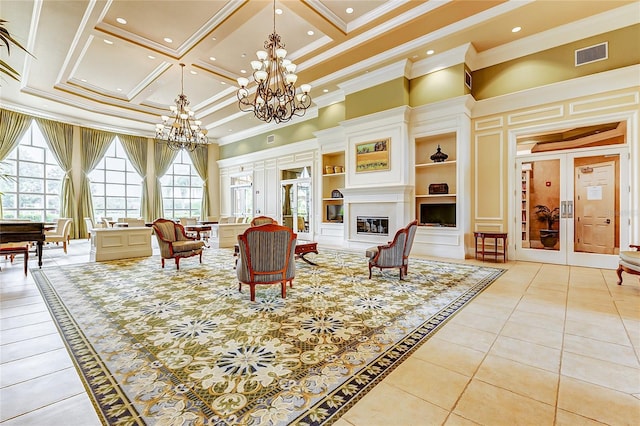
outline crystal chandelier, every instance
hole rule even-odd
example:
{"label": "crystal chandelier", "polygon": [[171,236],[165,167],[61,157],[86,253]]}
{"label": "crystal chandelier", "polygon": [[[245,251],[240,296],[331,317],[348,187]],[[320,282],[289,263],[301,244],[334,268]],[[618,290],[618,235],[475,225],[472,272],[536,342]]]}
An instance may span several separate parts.
{"label": "crystal chandelier", "polygon": [[[175,100],[176,106],[170,106],[172,117],[161,115],[162,123],[156,124],[156,138],[166,140],[168,145],[171,149],[178,150],[185,149],[193,152],[198,146],[205,145],[209,143],[206,136],[207,130],[201,128],[201,121],[195,120],[194,113],[189,107],[189,102],[184,92],[184,63],[179,63],[182,68],[181,91],[180,95]],[[170,117],[173,121],[173,124],[169,124]]]}
{"label": "crystal chandelier", "polygon": [[253,72],[253,77],[257,85],[255,93],[251,99],[247,87],[249,80],[243,77],[237,79],[240,88],[237,93],[240,109],[245,112],[253,112],[256,117],[265,122],[275,121],[276,123],[287,122],[294,116],[303,116],[311,103],[311,98],[309,94],[311,86],[307,84],[301,85],[298,94],[295,85],[297,78],[295,71],[297,66],[285,57],[287,53],[275,28],[275,0],[274,1],[273,32],[264,43],[265,50],[261,50],[256,53],[258,60],[251,61]]}

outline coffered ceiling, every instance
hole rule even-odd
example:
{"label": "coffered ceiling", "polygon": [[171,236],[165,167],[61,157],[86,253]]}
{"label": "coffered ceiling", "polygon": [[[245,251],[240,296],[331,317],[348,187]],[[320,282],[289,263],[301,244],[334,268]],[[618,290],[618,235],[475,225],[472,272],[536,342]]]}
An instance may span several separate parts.
{"label": "coffered ceiling", "polygon": [[[199,0],[195,1],[81,0],[0,0],[0,18],[8,21],[7,28],[34,56],[12,48],[10,57],[3,49],[2,58],[22,74],[21,82],[0,77],[0,104],[6,108],[97,128],[151,136],[161,114],[166,114],[180,90],[180,63],[185,63],[184,90],[196,114],[216,142],[228,143],[244,136],[269,129],[250,114],[239,112],[236,99],[237,77],[250,76],[250,62],[274,28],[274,3],[266,0]],[[575,24],[588,17],[598,16],[597,22],[609,22],[616,14],[633,14],[637,1],[598,1],[370,0],[276,0],[275,28],[285,44],[289,56],[298,66],[298,83],[311,83],[314,106],[307,116],[317,113],[314,109],[344,98],[345,83],[391,64],[406,60],[406,68],[434,69],[447,64],[447,53],[464,46],[478,54],[475,61],[468,61],[473,68],[482,67],[588,36],[595,27]],[[519,33],[511,32],[514,26],[523,27]]]}

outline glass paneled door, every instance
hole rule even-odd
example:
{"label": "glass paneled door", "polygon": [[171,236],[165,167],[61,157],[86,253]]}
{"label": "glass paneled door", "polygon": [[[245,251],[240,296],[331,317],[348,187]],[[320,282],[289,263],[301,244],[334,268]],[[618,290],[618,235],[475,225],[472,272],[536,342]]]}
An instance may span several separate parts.
{"label": "glass paneled door", "polygon": [[628,209],[620,208],[628,203],[628,191],[621,191],[621,176],[625,176],[627,168],[626,156],[622,155],[623,150],[614,148],[575,153],[532,154],[518,158],[516,166],[518,187],[514,210],[516,214],[516,259],[561,264],[607,268],[617,267],[619,247],[627,243],[624,236],[628,234]]}
{"label": "glass paneled door", "polygon": [[[311,225],[310,221],[312,216],[311,211],[312,200],[311,199],[311,180],[308,168],[305,167],[301,169],[287,170],[283,171],[283,180],[281,181],[282,191],[282,224],[292,229],[298,236],[298,240],[312,240],[311,233]],[[296,177],[293,179],[285,179],[285,178]]]}

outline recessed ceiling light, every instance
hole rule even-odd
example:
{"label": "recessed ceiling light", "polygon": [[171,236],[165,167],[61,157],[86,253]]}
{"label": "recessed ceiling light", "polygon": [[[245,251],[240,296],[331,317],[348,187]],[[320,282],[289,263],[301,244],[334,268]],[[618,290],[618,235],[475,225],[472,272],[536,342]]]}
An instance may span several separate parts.
{"label": "recessed ceiling light", "polygon": [[151,55],[148,55],[148,58],[151,59],[155,59],[155,56]]}
{"label": "recessed ceiling light", "polygon": [[431,49],[426,52],[427,55],[431,55],[434,54],[434,50]]}
{"label": "recessed ceiling light", "polygon": [[121,91],[123,90],[120,88],[115,89],[120,92]]}
{"label": "recessed ceiling light", "polygon": [[221,85],[226,85],[226,82],[222,81],[221,82],[220,81]]}
{"label": "recessed ceiling light", "polygon": [[113,41],[105,39],[104,38],[104,42],[107,44],[112,45],[114,44]]}
{"label": "recessed ceiling light", "polygon": [[307,30],[307,34],[310,36],[313,36],[314,35],[314,31],[310,30],[308,32]]}
{"label": "recessed ceiling light", "polygon": [[171,38],[167,37],[166,38],[165,36],[164,41],[168,43],[172,43],[174,41]]}
{"label": "recessed ceiling light", "polygon": [[213,41],[217,41],[217,38],[216,37],[212,37],[212,38]]}
{"label": "recessed ceiling light", "polygon": [[212,61],[216,61],[216,58],[214,57],[210,57],[208,58]]}
{"label": "recessed ceiling light", "polygon": [[248,55],[246,53],[242,53],[241,56],[243,58],[244,58]]}
{"label": "recessed ceiling light", "polygon": [[516,33],[520,31],[521,29],[521,27],[517,26],[511,29],[513,30],[510,30],[514,33]]}
{"label": "recessed ceiling light", "polygon": [[416,59],[420,56],[418,55],[413,55],[412,58],[414,59]]}
{"label": "recessed ceiling light", "polygon": [[232,132],[233,130],[232,129],[228,129],[228,132]]}
{"label": "recessed ceiling light", "polygon": [[275,11],[276,14],[278,15],[282,15],[283,13],[282,9],[278,8]]}
{"label": "recessed ceiling light", "polygon": [[354,11],[354,9],[350,7],[348,8],[346,8],[346,13],[348,14],[352,14]]}
{"label": "recessed ceiling light", "polygon": [[198,73],[196,71],[192,70],[190,70],[190,72],[192,75],[196,75]]}
{"label": "recessed ceiling light", "polygon": [[323,89],[324,94],[325,93],[328,93],[329,91],[329,89]]}
{"label": "recessed ceiling light", "polygon": [[119,23],[124,25],[128,23],[127,22],[126,19],[119,17],[115,20]]}
{"label": "recessed ceiling light", "polygon": [[82,82],[87,82],[87,80],[85,79],[81,79]]}
{"label": "recessed ceiling light", "polygon": [[247,71],[243,69],[239,71],[243,74],[246,74]]}

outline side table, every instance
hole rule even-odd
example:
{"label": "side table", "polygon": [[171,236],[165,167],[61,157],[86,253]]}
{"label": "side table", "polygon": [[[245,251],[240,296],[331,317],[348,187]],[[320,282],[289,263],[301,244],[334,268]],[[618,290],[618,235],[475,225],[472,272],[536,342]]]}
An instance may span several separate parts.
{"label": "side table", "polygon": [[[475,259],[478,259],[479,255],[482,255],[482,261],[486,260],[485,259],[485,255],[493,255],[497,262],[499,254],[503,256],[503,261],[506,262],[507,260],[507,233],[487,232],[474,232],[475,244]],[[487,250],[485,247],[485,238],[494,239],[494,248],[491,250]],[[502,250],[499,250],[498,241],[502,239]],[[481,241],[481,250],[478,250],[478,239],[482,240]]]}

